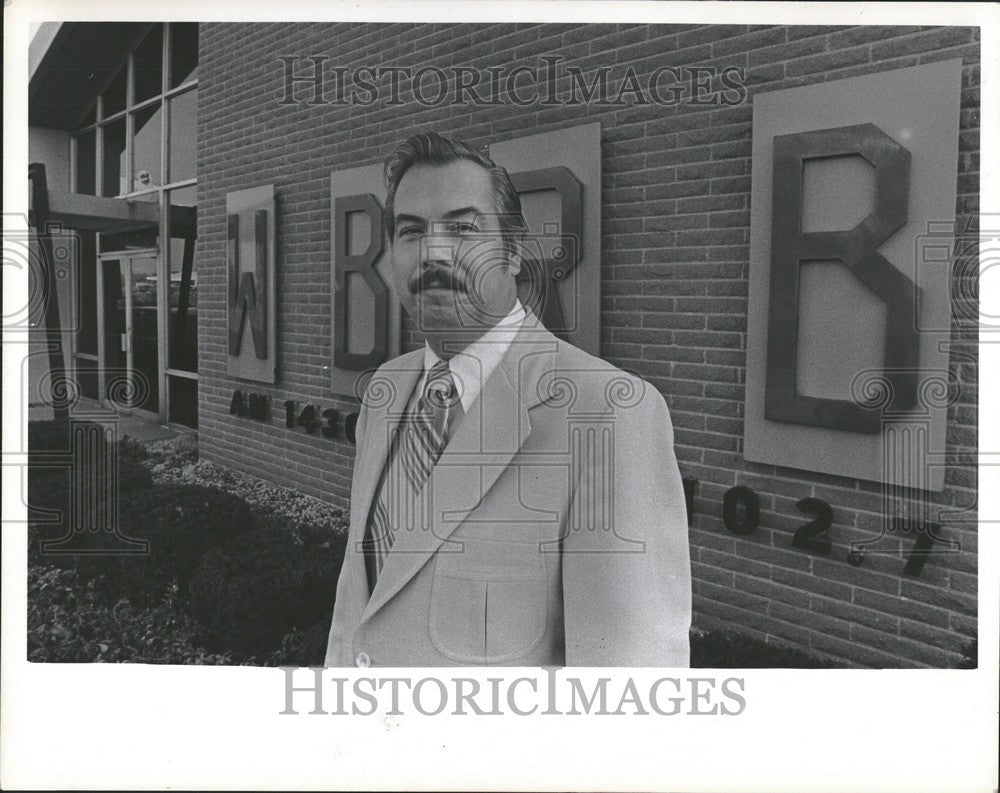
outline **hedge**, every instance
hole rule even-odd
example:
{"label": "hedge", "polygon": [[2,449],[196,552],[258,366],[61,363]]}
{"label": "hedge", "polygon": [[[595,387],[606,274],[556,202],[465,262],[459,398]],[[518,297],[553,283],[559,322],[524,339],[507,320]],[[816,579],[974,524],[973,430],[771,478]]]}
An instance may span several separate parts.
{"label": "hedge", "polygon": [[98,592],[97,581],[82,579],[76,570],[34,565],[29,568],[28,583],[29,587],[27,653],[29,662],[120,662],[188,664],[233,664],[235,659],[228,653],[211,653],[196,645],[194,638],[197,628],[193,619],[180,608],[176,591],[168,590],[160,601],[151,607],[139,607],[123,599],[110,606]]}
{"label": "hedge", "polygon": [[[126,438],[117,442],[119,484],[118,525],[124,536],[149,541],[148,553],[120,555],[83,553],[108,538],[101,531],[74,536],[76,554],[64,555],[41,554],[40,541],[65,535],[71,490],[68,472],[29,465],[29,539],[28,656],[31,661],[126,661],[133,662],[317,666],[323,663],[336,587],[346,548],[346,515],[332,516],[297,503],[290,495],[263,499],[257,491],[248,498],[210,486],[184,482],[179,475],[154,483],[149,470],[171,465],[170,456],[159,452],[151,459],[145,447]],[[697,630],[691,631],[692,666],[722,668],[782,667],[817,668],[834,666],[829,660],[741,635]],[[67,427],[47,422],[29,424],[29,450],[68,450]],[[188,454],[179,456],[176,468],[204,477]],[[41,524],[39,510],[59,510],[64,518],[56,524]],[[248,486],[219,474],[219,484],[233,491]]]}
{"label": "hedge", "polygon": [[[76,568],[91,578],[103,577],[102,587],[110,596],[126,597],[143,604],[157,600],[169,584],[176,582],[182,595],[187,595],[192,574],[204,554],[223,543],[256,529],[256,518],[245,502],[237,497],[210,488],[186,485],[167,485],[131,494],[120,506],[118,526],[125,536],[148,542],[147,553],[115,555],[101,554],[76,556]],[[97,542],[105,539],[99,535],[91,535]]]}
{"label": "hedge", "polygon": [[[70,503],[73,494],[71,472],[68,465],[55,464],[44,456],[38,456],[38,452],[60,452],[69,457],[72,427],[90,428],[103,426],[89,422],[73,422],[72,426],[52,421],[28,423],[29,454],[28,477],[29,563],[43,562],[42,542],[69,539],[65,544],[60,543],[59,551],[82,550],[93,543],[82,534],[71,534]],[[149,469],[145,464],[147,454],[145,446],[126,437],[115,443],[117,463],[117,498],[119,506],[131,503],[134,494],[150,490],[153,486]],[[96,514],[103,514],[109,508],[105,501],[110,492],[105,482],[95,482],[97,476],[85,476],[82,480],[90,483],[86,495]],[[104,441],[87,460],[109,460],[110,449],[105,435]],[[44,563],[62,566],[72,562],[65,554],[44,554]]]}
{"label": "hedge", "polygon": [[228,649],[247,656],[264,655],[280,647],[286,634],[313,629],[318,622],[329,626],[339,573],[344,558],[346,539],[342,534],[334,541],[312,544],[292,539],[289,533],[266,528],[246,533],[205,553],[191,579],[191,612],[204,629],[201,636],[207,647],[217,650]]}

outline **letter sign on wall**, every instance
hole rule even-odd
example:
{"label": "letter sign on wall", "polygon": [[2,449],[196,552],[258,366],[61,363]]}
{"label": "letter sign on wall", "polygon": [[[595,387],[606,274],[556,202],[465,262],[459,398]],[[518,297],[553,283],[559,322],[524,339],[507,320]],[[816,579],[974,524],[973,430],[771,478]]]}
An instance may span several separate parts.
{"label": "letter sign on wall", "polygon": [[[334,365],[341,369],[362,370],[377,366],[386,360],[389,352],[389,287],[375,268],[385,249],[385,237],[380,232],[383,226],[383,206],[371,193],[334,198],[334,286],[333,295],[335,326],[333,332]],[[349,324],[348,297],[353,277],[359,277],[370,294],[373,306],[368,319],[372,346],[365,352],[352,352],[348,345],[352,330]],[[348,228],[359,216],[363,216],[369,229],[367,245],[360,252],[353,252]]]}
{"label": "letter sign on wall", "polygon": [[518,192],[529,232],[525,240],[526,269],[519,277],[519,296],[554,334],[595,355],[600,353],[601,188],[602,168],[599,123],[593,122],[573,127],[499,142],[490,146],[490,157],[507,170]]}
{"label": "letter sign on wall", "polygon": [[757,95],[754,100],[751,217],[744,453],[747,460],[931,491],[943,489],[945,439],[948,397],[955,389],[947,365],[950,318],[950,256],[925,261],[917,254],[929,233],[944,246],[952,245],[956,197],[961,60],[953,60]]}
{"label": "letter sign on wall", "polygon": [[[518,295],[552,332],[597,355],[600,347],[600,267],[601,169],[600,124],[590,123],[575,127],[501,142],[490,147],[491,158],[507,169],[520,196],[529,232],[525,240],[526,261],[518,278]],[[390,247],[383,234],[385,192],[382,165],[375,164],[331,173],[331,389],[334,394],[360,398],[373,370],[400,353],[401,307],[392,287]]]}
{"label": "letter sign on wall", "polygon": [[[916,376],[920,343],[913,318],[918,295],[915,283],[882,256],[877,248],[906,223],[908,213],[910,152],[872,124],[864,124],[774,137],[772,185],[781,185],[773,194],[767,372],[764,414],[767,419],[877,434],[881,425],[878,410],[863,407],[852,400],[803,395],[796,392],[797,352],[797,329],[800,310],[799,273],[803,261],[834,259],[844,265],[886,304],[888,319],[884,343],[884,372],[891,385],[893,411],[912,409],[916,401]],[[858,154],[874,168],[874,208],[853,229],[802,232],[804,165],[808,160]]]}
{"label": "letter sign on wall", "polygon": [[274,383],[276,375],[275,236],[275,205],[273,184],[226,194],[227,231],[227,373],[232,377],[259,382]]}
{"label": "letter sign on wall", "polygon": [[389,249],[383,230],[385,192],[382,165],[369,165],[331,173],[331,301],[332,305],[330,383],[333,394],[360,398],[373,370],[400,353],[401,307],[392,289]]}

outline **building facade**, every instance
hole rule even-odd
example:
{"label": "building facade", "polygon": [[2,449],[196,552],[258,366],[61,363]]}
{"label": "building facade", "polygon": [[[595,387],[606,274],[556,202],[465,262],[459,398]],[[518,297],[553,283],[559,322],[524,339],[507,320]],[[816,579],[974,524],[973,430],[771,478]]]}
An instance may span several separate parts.
{"label": "building facade", "polygon": [[[680,469],[688,484],[696,626],[733,628],[857,666],[955,666],[977,630],[977,325],[966,304],[978,231],[979,31],[974,28],[701,25],[137,24],[79,24],[41,30],[31,86],[31,159],[46,164],[53,217],[80,234],[65,302],[67,355],[84,396],[105,400],[116,371],[134,380],[131,409],[152,420],[198,431],[199,456],[347,507],[354,454],[350,424],[358,399],[331,388],[335,210],[330,176],[379,163],[411,132],[434,129],[481,147],[599,122],[600,184],[583,188],[586,201],[599,189],[600,222],[583,230],[598,239],[599,356],[640,376],[663,394],[670,408]],[[913,524],[893,520],[901,492],[868,478],[747,458],[743,442],[748,410],[748,346],[753,335],[751,246],[754,166],[755,99],[760,95],[956,61],[957,81],[943,92],[955,105],[950,286],[950,308],[942,335],[950,350],[944,375],[950,396],[941,409],[941,485],[903,494],[929,519]],[[248,380],[232,374],[232,218],[234,194],[267,186],[273,231],[271,377]],[[830,294],[844,324],[858,320],[847,294]],[[404,316],[396,340],[403,351],[422,342]]]}

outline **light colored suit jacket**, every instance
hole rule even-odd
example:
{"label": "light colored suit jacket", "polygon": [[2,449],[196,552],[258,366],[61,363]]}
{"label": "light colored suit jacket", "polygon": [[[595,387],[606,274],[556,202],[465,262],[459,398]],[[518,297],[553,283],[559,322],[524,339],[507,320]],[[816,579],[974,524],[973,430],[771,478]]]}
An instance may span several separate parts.
{"label": "light colored suit jacket", "polygon": [[454,430],[421,495],[430,523],[424,530],[399,530],[370,598],[361,544],[392,435],[422,370],[423,351],[409,352],[381,366],[370,381],[359,413],[348,547],[338,584],[326,658],[326,666],[438,666],[461,665],[567,666],[688,666],[691,587],[685,498],[673,448],[673,432],[666,402],[652,386],[558,339],[529,316],[473,405]]}

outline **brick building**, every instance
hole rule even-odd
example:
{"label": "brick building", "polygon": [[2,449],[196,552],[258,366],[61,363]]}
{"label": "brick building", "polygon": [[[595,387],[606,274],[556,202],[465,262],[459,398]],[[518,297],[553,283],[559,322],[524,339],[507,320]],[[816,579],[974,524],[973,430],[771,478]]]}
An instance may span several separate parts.
{"label": "brick building", "polygon": [[[955,264],[947,378],[956,395],[947,405],[944,486],[916,496],[937,527],[933,554],[908,567],[920,530],[904,528],[883,538],[891,551],[850,559],[851,544],[879,533],[886,524],[885,487],[867,479],[748,460],[744,455],[755,97],[766,93],[958,59],[960,70],[955,219],[956,264],[978,233],[979,29],[967,28],[702,25],[116,24],[75,24],[40,31],[31,84],[31,161],[46,162],[54,215],[86,193],[92,215],[73,267],[73,298],[81,314],[65,341],[85,394],[98,400],[108,386],[101,367],[143,371],[150,386],[135,410],[158,422],[197,428],[200,456],[346,507],[354,453],[347,426],[358,401],[331,391],[331,173],[380,162],[412,131],[434,129],[480,146],[595,121],[600,123],[600,356],[656,386],[669,404],[682,476],[693,481],[690,521],[696,626],[735,628],[856,666],[955,666],[976,631],[977,327],[967,305],[970,274]],[[262,185],[274,185],[276,333],[274,382],[242,384],[227,371],[227,195]],[[488,75],[490,67],[528,67],[513,85],[498,81],[500,102],[452,102],[456,85],[435,81],[463,66]],[[832,508],[826,552],[795,547],[792,539],[811,516],[795,505],[803,498],[820,499]],[[668,66],[680,71],[681,102],[650,100],[651,76]],[[385,64],[402,68],[395,102],[387,79],[366,92],[357,70]],[[611,101],[562,101],[607,69]],[[337,410],[329,434],[299,426],[302,410]],[[757,497],[757,529],[745,535],[726,526],[723,505],[733,500],[739,529]],[[127,360],[115,347],[129,315],[132,337]],[[630,72],[639,82],[625,102],[613,101]],[[422,343],[404,317],[401,349]],[[87,69],[98,75],[75,85],[64,74]],[[261,399],[250,417],[233,397]],[[110,44],[98,54],[86,43],[99,34]],[[544,66],[557,61],[560,71],[550,85]],[[361,92],[360,101],[340,102],[344,90]],[[414,94],[414,69],[427,74]]]}

